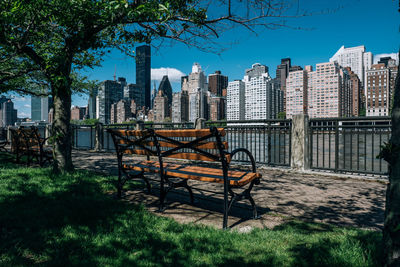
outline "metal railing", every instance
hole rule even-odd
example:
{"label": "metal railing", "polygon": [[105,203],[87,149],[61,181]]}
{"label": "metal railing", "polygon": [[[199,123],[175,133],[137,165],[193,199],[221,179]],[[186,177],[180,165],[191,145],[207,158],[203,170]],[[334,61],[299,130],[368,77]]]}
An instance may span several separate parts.
{"label": "metal railing", "polygon": [[385,175],[388,171],[388,164],[382,159],[375,157],[380,153],[381,147],[384,143],[389,141],[391,134],[391,117],[364,117],[362,118],[340,118],[310,119],[309,127],[310,145],[310,151],[309,156],[312,169],[316,169],[331,170],[335,172],[347,172],[373,174]]}
{"label": "metal railing", "polygon": [[[226,131],[225,141],[227,141],[229,145],[229,151],[232,151],[237,148],[245,148],[249,150],[254,157],[256,162],[262,164],[276,166],[290,166],[291,142],[291,120],[244,120],[242,121],[223,121],[205,122],[206,127],[214,126],[219,127],[224,127]],[[232,160],[239,162],[249,162],[249,159],[244,154],[240,154]]]}

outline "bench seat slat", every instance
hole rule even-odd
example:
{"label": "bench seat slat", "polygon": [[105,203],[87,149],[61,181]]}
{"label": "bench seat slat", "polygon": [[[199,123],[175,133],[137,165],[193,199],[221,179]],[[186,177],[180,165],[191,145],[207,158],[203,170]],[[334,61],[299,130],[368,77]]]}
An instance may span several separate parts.
{"label": "bench seat slat", "polygon": [[[215,142],[204,142],[196,145],[195,147],[201,149],[218,149],[217,143]],[[177,145],[169,142],[164,141],[160,141],[159,143],[160,147],[174,148],[178,146]],[[134,143],[134,140],[119,139],[115,141],[120,145],[127,145],[132,144],[133,141]],[[151,146],[151,147],[155,146],[154,142],[152,141],[144,141],[140,143],[145,146]],[[228,149],[228,142],[224,141],[226,142],[222,142],[223,145],[225,149]],[[189,141],[178,141],[184,144],[189,143]]]}
{"label": "bench seat slat", "polygon": [[[184,165],[172,163],[164,163],[164,170],[168,176],[176,177],[179,178],[190,179],[208,182],[213,182],[223,184],[223,174],[222,169],[219,169],[207,167],[194,166]],[[261,178],[261,174],[257,173],[241,171],[228,171],[228,176],[229,184],[234,187],[246,185],[256,178]],[[148,172],[159,173],[160,169],[159,163],[155,161],[144,161],[131,165],[124,164],[122,168],[138,171],[144,171]]]}

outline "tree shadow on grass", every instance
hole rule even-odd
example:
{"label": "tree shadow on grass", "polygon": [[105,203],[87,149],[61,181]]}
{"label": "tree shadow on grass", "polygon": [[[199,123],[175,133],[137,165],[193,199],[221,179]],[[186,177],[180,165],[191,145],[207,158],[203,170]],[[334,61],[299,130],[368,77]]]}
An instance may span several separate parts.
{"label": "tree shadow on grass", "polygon": [[[31,169],[1,176],[0,195],[0,266],[30,266],[35,264],[43,266],[164,266],[199,266],[204,265],[227,266],[321,266],[325,263],[337,263],[333,248],[343,246],[329,239],[320,238],[308,245],[300,241],[291,243],[288,250],[293,259],[293,263],[272,249],[265,250],[264,246],[256,243],[266,244],[275,238],[275,232],[290,232],[308,235],[325,232],[329,233],[337,231],[332,226],[293,222],[282,225],[272,231],[266,230],[257,230],[253,233],[244,235],[193,225],[181,225],[171,220],[154,216],[145,211],[143,207],[117,200],[103,192],[107,185],[102,185],[109,179],[87,172],[80,172],[67,176],[52,176],[48,170]],[[374,249],[377,237],[373,234],[355,231],[351,238],[365,249]],[[258,246],[254,249],[248,248],[254,243]],[[330,260],[321,261],[323,257]],[[269,235],[266,239],[263,234]]]}
{"label": "tree shadow on grass", "polygon": [[380,231],[368,231],[356,229],[342,228],[335,227],[331,225],[319,223],[312,223],[297,221],[291,221],[282,225],[275,227],[273,231],[286,231],[309,236],[315,235],[315,238],[310,239],[306,242],[299,241],[294,243],[289,249],[290,253],[293,258],[293,266],[358,266],[362,267],[367,266],[380,266],[382,251],[381,244],[382,236]]}

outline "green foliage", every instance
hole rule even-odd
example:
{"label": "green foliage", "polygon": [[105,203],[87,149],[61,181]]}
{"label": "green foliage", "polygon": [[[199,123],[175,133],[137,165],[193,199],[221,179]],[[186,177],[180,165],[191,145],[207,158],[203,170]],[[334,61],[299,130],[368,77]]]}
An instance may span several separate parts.
{"label": "green foliage", "polygon": [[366,115],[366,111],[365,107],[361,107],[359,112],[359,116],[361,117],[365,117]]}
{"label": "green foliage", "polygon": [[[337,227],[325,224],[289,221],[272,229],[256,229],[249,233],[243,234],[233,231],[224,231],[200,225],[180,224],[170,219],[160,217],[148,212],[141,206],[115,199],[112,195],[115,189],[111,182],[118,178],[101,175],[86,171],[77,171],[71,174],[55,175],[45,168],[25,168],[8,163],[10,156],[0,152],[0,223],[1,227],[0,258],[0,266],[206,266],[378,266],[380,262],[381,245],[379,232]],[[127,186],[138,189],[138,184],[132,183]]]}
{"label": "green foliage", "polygon": [[71,120],[71,124],[78,125],[94,125],[100,121],[97,119],[86,119],[84,120]]}
{"label": "green foliage", "polygon": [[277,114],[277,118],[280,119],[286,119],[286,112],[280,112]]}

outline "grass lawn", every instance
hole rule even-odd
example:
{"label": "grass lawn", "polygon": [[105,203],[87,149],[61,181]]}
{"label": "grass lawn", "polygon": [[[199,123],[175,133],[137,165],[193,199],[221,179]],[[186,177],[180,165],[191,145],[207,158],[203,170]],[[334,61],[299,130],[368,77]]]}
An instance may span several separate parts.
{"label": "grass lawn", "polygon": [[53,176],[48,169],[27,168],[10,163],[10,156],[0,152],[0,266],[166,266],[296,266],[379,266],[381,233],[348,228],[340,228],[330,225],[292,221],[270,230],[257,229],[247,234],[220,230],[198,225],[182,225],[170,219],[158,217],[147,212],[144,208],[115,199],[105,192],[115,190],[110,182],[111,178],[85,171],[77,171],[73,174]]}

